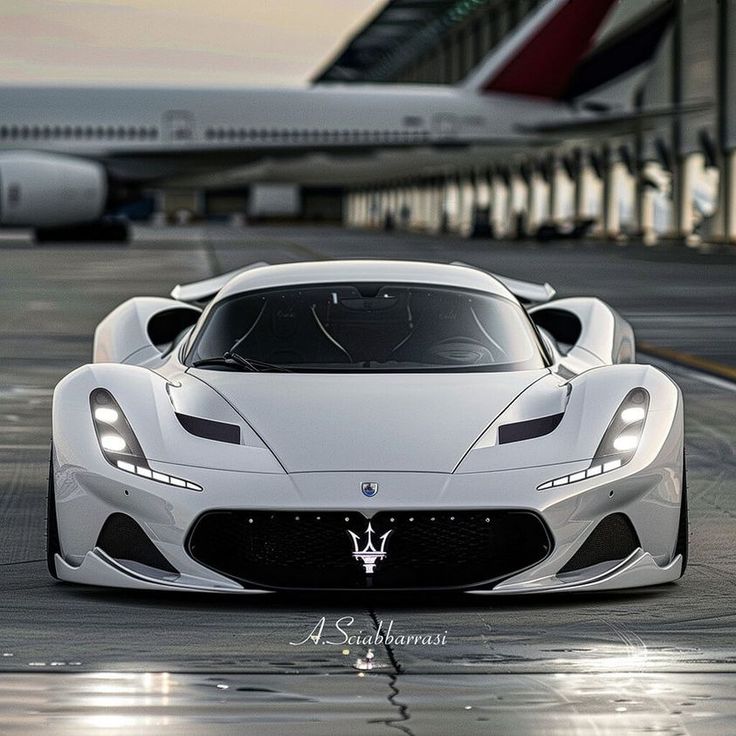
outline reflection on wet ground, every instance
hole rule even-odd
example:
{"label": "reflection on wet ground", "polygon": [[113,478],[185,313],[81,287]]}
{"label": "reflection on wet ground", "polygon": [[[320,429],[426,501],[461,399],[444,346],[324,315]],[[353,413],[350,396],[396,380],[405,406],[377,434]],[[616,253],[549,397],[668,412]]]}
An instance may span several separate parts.
{"label": "reflection on wet ground", "polygon": [[384,734],[396,731],[407,734],[523,734],[555,736],[645,733],[732,736],[736,705],[733,675],[611,672],[603,674],[565,674],[416,676],[367,673],[347,675],[241,675],[215,676],[168,673],[101,673],[18,675],[0,687],[3,734],[45,733],[49,736],[124,733],[146,736],[164,731],[180,735],[231,734],[237,723],[237,733],[294,735],[325,734]]}

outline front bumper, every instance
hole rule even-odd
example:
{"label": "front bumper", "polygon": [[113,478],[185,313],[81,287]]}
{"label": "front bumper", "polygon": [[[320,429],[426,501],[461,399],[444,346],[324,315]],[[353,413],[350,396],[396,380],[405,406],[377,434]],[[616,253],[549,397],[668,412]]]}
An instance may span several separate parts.
{"label": "front bumper", "polygon": [[[515,594],[584,590],[593,591],[656,585],[678,579],[683,563],[675,553],[682,481],[682,435],[673,430],[654,453],[640,453],[629,465],[600,477],[540,492],[536,487],[553,477],[581,471],[588,461],[583,461],[483,473],[320,473],[272,474],[223,471],[151,462],[153,469],[190,480],[205,488],[202,492],[173,488],[119,471],[100,458],[79,466],[57,450],[54,464],[61,556],[57,556],[57,576],[64,581],[96,585],[145,589],[246,593],[263,592],[199,564],[187,551],[186,540],[196,520],[208,512],[220,509],[333,512],[362,515],[367,521],[379,512],[473,510],[534,512],[545,522],[554,543],[550,554],[532,567],[516,572],[477,594]],[[133,517],[178,575],[112,558],[96,545],[99,534],[107,518],[116,511]],[[559,575],[603,518],[618,513],[628,516],[641,543],[624,558]],[[364,498],[359,488],[367,480],[378,483],[380,490],[375,498]]]}
{"label": "front bumper", "polygon": [[[56,567],[58,578],[71,583],[145,590],[205,592],[210,593],[266,593],[271,591],[245,588],[234,581],[209,580],[188,575],[170,576],[157,576],[128,568],[111,558],[102,550],[96,548],[86,554],[81,564],[77,566],[68,565],[60,556],[56,554]],[[510,580],[490,590],[468,592],[479,595],[507,595],[537,593],[592,592],[652,586],[675,581],[681,576],[682,558],[679,554],[669,564],[660,566],[649,553],[638,548],[627,558],[600,575],[577,581],[564,581],[550,577],[533,581],[516,583]]]}

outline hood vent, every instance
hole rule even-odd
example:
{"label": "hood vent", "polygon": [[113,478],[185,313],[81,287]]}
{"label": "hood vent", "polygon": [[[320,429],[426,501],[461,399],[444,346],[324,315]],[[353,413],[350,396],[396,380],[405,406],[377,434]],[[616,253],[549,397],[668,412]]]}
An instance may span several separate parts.
{"label": "hood vent", "polygon": [[184,429],[191,434],[205,439],[234,444],[240,444],[240,427],[232,424],[201,418],[179,413],[177,411],[176,416],[179,422]]}

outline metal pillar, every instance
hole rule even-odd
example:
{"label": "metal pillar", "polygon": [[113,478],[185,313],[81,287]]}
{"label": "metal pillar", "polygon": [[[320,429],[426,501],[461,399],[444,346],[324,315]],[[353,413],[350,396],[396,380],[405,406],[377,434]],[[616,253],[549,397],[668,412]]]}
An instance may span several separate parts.
{"label": "metal pillar", "polygon": [[508,219],[510,231],[517,237],[522,238],[528,234],[529,194],[529,183],[521,172],[516,171],[511,176],[509,198],[509,205],[510,213]]}
{"label": "metal pillar", "polygon": [[558,223],[569,219],[573,214],[575,209],[573,201],[574,197],[574,185],[563,166],[558,161],[554,160],[551,165],[549,188],[549,219]]}
{"label": "metal pillar", "polygon": [[509,227],[509,207],[510,203],[509,188],[505,180],[501,174],[497,173],[492,177],[491,187],[492,189],[492,214],[493,230],[497,237],[503,237],[508,235]]}
{"label": "metal pillar", "polygon": [[610,161],[606,169],[604,179],[604,233],[607,238],[614,239],[618,239],[621,233],[620,222],[620,213],[618,195],[618,188],[623,166],[620,162],[614,161]]}
{"label": "metal pillar", "polygon": [[529,236],[534,234],[539,227],[548,217],[548,204],[549,198],[548,185],[545,181],[540,172],[535,168],[530,174],[528,193],[528,210],[527,227]]}
{"label": "metal pillar", "polygon": [[694,199],[694,191],[697,174],[701,166],[701,157],[697,154],[692,154],[679,158],[675,166],[674,183],[676,187],[675,198],[676,211],[675,215],[676,231],[675,236],[687,243],[691,242],[693,235],[695,222]]}
{"label": "metal pillar", "polygon": [[636,203],[637,229],[645,245],[655,245],[658,239],[655,227],[655,195],[656,189],[653,171],[655,164],[651,162],[642,164],[637,180]]}
{"label": "metal pillar", "polygon": [[736,113],[733,102],[736,91],[736,71],[733,67],[736,63],[736,0],[720,0],[718,4],[718,26],[719,30],[717,59],[718,87],[718,153],[720,177],[718,210],[716,224],[716,235],[729,243],[736,243]]}

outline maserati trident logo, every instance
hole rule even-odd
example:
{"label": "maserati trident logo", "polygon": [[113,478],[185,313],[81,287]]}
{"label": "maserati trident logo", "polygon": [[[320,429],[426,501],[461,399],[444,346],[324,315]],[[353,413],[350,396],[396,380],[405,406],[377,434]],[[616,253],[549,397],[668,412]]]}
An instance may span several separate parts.
{"label": "maserati trident logo", "polygon": [[371,498],[377,495],[379,488],[379,484],[376,482],[361,482],[361,490],[364,496]]}
{"label": "maserati trident logo", "polygon": [[348,533],[352,539],[354,548],[352,555],[354,559],[362,563],[366,574],[373,574],[376,564],[387,556],[385,549],[387,539],[393,530],[390,530],[379,537],[379,549],[374,545],[373,538],[374,530],[370,522],[366,530],[367,540],[365,547],[360,549],[361,539],[358,534],[348,530]]}

